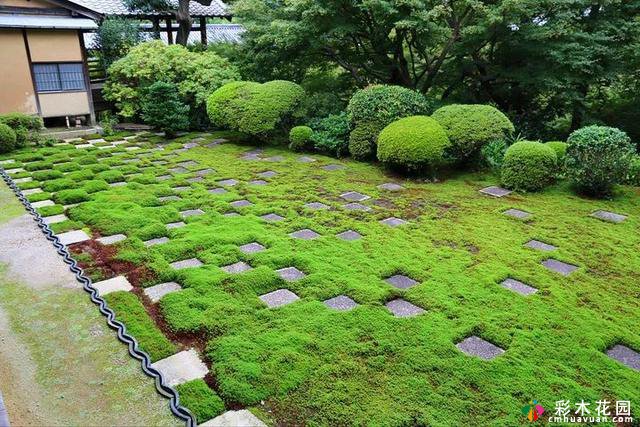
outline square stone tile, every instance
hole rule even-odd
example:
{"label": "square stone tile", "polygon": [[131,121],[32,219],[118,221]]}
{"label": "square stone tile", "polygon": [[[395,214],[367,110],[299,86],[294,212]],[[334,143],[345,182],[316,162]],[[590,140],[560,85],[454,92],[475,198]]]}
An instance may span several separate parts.
{"label": "square stone tile", "polygon": [[370,198],[370,196],[365,195],[361,193],[353,191],[352,191],[344,193],[340,195],[340,197],[348,201],[357,202],[366,200]]}
{"label": "square stone tile", "polygon": [[490,360],[504,353],[504,350],[497,346],[476,336],[471,336],[466,338],[462,341],[456,344],[457,349],[470,356],[475,356],[485,360]]}
{"label": "square stone tile", "polygon": [[28,195],[40,193],[41,193],[44,191],[40,188],[34,188],[32,189],[22,190],[23,195],[27,196]]}
{"label": "square stone tile", "polygon": [[190,149],[195,148],[199,146],[199,144],[194,142],[189,142],[191,143],[187,143],[183,144],[183,148],[188,149]]}
{"label": "square stone tile", "polygon": [[511,208],[503,212],[505,215],[520,219],[525,219],[530,218],[531,214],[525,211],[520,210]]}
{"label": "square stone tile", "polygon": [[224,217],[235,217],[240,216],[240,214],[236,212],[228,212],[223,214]]}
{"label": "square stone tile", "polygon": [[203,264],[199,259],[195,258],[190,258],[192,259],[187,259],[170,263],[170,265],[173,269],[177,270],[189,268],[199,267],[203,265]]}
{"label": "square stone tile", "polygon": [[264,159],[265,161],[272,162],[279,162],[284,160],[284,157],[282,156],[276,155],[278,156],[272,156]]}
{"label": "square stone tile", "polygon": [[353,300],[347,296],[341,295],[324,301],[325,305],[330,308],[339,311],[349,311],[356,307],[358,304]]}
{"label": "square stone tile", "polygon": [[162,374],[167,384],[172,387],[179,385],[192,380],[203,378],[210,372],[205,363],[203,363],[195,349],[191,349],[187,351],[182,351],[152,364],[151,366]]}
{"label": "square stone tile", "polygon": [[202,169],[195,172],[196,176],[201,177],[203,177],[210,174],[215,173],[215,170],[211,169],[212,168],[208,168],[206,169]]}
{"label": "square stone tile", "polygon": [[229,187],[237,185],[239,181],[238,181],[235,179],[227,179],[219,181],[218,180],[218,184],[223,186],[227,186]]}
{"label": "square stone tile", "polygon": [[403,225],[407,223],[407,221],[394,217],[384,219],[379,222],[385,225],[387,225],[391,227],[397,227]]}
{"label": "square stone tile", "polygon": [[401,299],[396,299],[391,301],[390,301],[385,305],[390,312],[396,317],[411,317],[419,315],[425,312],[425,310],[405,300]]}
{"label": "square stone tile", "polygon": [[207,193],[214,194],[218,195],[227,193],[227,190],[226,190],[222,188],[215,188],[213,189],[209,189]]}
{"label": "square stone tile", "polygon": [[520,281],[511,278],[507,278],[499,284],[505,288],[520,294],[527,296],[536,293],[538,290]]}
{"label": "square stone tile", "polygon": [[103,245],[109,245],[117,243],[126,239],[127,237],[126,235],[122,234],[114,234],[116,235],[105,236],[101,237],[95,240],[97,241]]}
{"label": "square stone tile", "polygon": [[24,168],[12,168],[14,169],[9,169],[5,170],[6,173],[10,175],[16,174],[22,172],[26,171],[25,170]]}
{"label": "square stone tile", "polygon": [[232,427],[230,426],[239,427],[266,427],[268,426],[246,408],[241,410],[229,410],[214,418],[203,423],[198,424],[199,427]]}
{"label": "square stone tile", "polygon": [[288,282],[295,281],[299,280],[307,276],[306,274],[295,267],[287,267],[281,269],[275,270],[279,277]]}
{"label": "square stone tile", "polygon": [[79,144],[75,145],[75,148],[78,149],[82,149],[94,146],[90,143],[86,143],[88,144]]}
{"label": "square stone tile", "polygon": [[143,242],[146,247],[150,247],[152,246],[166,243],[170,241],[170,239],[166,237],[161,237],[152,239]]}
{"label": "square stone tile", "polygon": [[268,182],[263,180],[257,179],[258,180],[253,180],[249,181],[250,186],[251,185],[258,186],[264,186],[268,184]]}
{"label": "square stone tile", "polygon": [[235,274],[254,269],[250,265],[244,262],[240,261],[230,265],[222,266],[221,269],[227,273],[231,274]]}
{"label": "square stone tile", "polygon": [[126,186],[127,184],[126,182],[120,181],[121,182],[117,182],[109,183],[110,188],[111,187],[117,187]]}
{"label": "square stone tile", "polygon": [[553,259],[547,259],[541,263],[547,268],[564,276],[568,276],[580,267]]}
{"label": "square stone tile", "polygon": [[84,231],[80,230],[76,230],[58,234],[57,236],[63,245],[68,245],[85,241],[90,240],[90,236],[87,235]]}
{"label": "square stone tile", "polygon": [[205,213],[203,210],[199,209],[191,209],[189,210],[181,211],[180,214],[183,218],[187,218],[187,217],[203,215]]}
{"label": "square stone tile", "polygon": [[262,219],[268,222],[278,222],[284,220],[285,218],[277,214],[273,213],[269,213],[261,216]]}
{"label": "square stone tile", "polygon": [[0,161],[0,165],[3,165],[15,163],[15,160],[13,159],[5,159],[7,160],[2,160]]}
{"label": "square stone tile", "polygon": [[239,247],[240,251],[244,253],[249,254],[260,252],[266,249],[264,246],[257,242],[253,242],[246,244]]}
{"label": "square stone tile", "polygon": [[618,344],[609,349],[606,354],[610,357],[627,366],[635,370],[640,371],[640,353],[635,351],[630,348],[620,344]]}
{"label": "square stone tile", "polygon": [[298,161],[302,163],[309,163],[316,162],[316,159],[308,156],[302,156],[298,158]]}
{"label": "square stone tile", "polygon": [[103,296],[110,293],[118,291],[129,291],[134,288],[129,282],[125,276],[118,276],[113,278],[98,282],[92,284],[97,289],[100,296]]}
{"label": "square stone tile", "polygon": [[179,186],[177,187],[173,187],[172,189],[177,192],[182,192],[186,191],[191,190],[191,187],[187,186]]}
{"label": "square stone tile", "polygon": [[395,287],[401,289],[406,289],[410,288],[419,284],[417,281],[407,276],[399,274],[397,274],[385,279],[385,281]]}
{"label": "square stone tile", "polygon": [[270,171],[265,171],[258,174],[259,177],[266,178],[271,178],[277,175],[277,172],[269,170]]}
{"label": "square stone tile", "polygon": [[189,170],[183,167],[176,167],[169,169],[169,171],[174,174],[181,174],[188,173],[189,171]]}
{"label": "square stone tile", "polygon": [[203,182],[204,180],[204,178],[202,177],[191,177],[193,178],[189,178],[185,181],[192,183]]}
{"label": "square stone tile", "polygon": [[167,283],[162,283],[149,287],[145,288],[143,292],[153,303],[157,303],[162,297],[170,293],[178,291],[182,289],[178,283],[174,282],[165,282]]}
{"label": "square stone tile", "polygon": [[178,228],[186,226],[186,223],[185,223],[181,221],[177,221],[179,222],[170,223],[166,224],[167,229],[171,229]]}
{"label": "square stone tile", "polygon": [[599,210],[592,213],[591,216],[600,219],[604,221],[616,223],[620,223],[627,219],[627,216],[603,210]]}
{"label": "square stone tile", "polygon": [[235,208],[238,208],[252,206],[253,204],[247,200],[237,200],[239,201],[234,201],[230,203],[231,206]]}
{"label": "square stone tile", "polygon": [[158,200],[162,202],[175,201],[183,200],[181,198],[181,197],[173,195],[169,195],[171,196],[167,196],[159,197]]}
{"label": "square stone tile", "polygon": [[328,171],[333,171],[345,169],[345,166],[338,164],[328,164],[330,165],[323,166],[322,169]]}
{"label": "square stone tile", "polygon": [[47,206],[52,206],[56,204],[51,200],[42,200],[44,201],[40,201],[31,203],[32,207],[37,208],[39,208]]}
{"label": "square stone tile", "polygon": [[496,186],[490,186],[479,190],[481,193],[489,195],[495,197],[503,197],[508,195],[512,193],[512,191]]}
{"label": "square stone tile", "polygon": [[247,153],[241,156],[242,161],[243,160],[248,161],[254,161],[261,160],[260,156],[259,154],[251,153]]}
{"label": "square stone tile", "polygon": [[386,184],[382,184],[377,187],[378,188],[382,190],[393,191],[399,191],[404,189],[404,187],[398,184],[394,183],[384,183]]}
{"label": "square stone tile", "polygon": [[164,181],[168,180],[172,178],[172,176],[168,175],[160,175],[162,176],[158,176],[155,178],[159,181]]}
{"label": "square stone tile", "polygon": [[305,208],[313,210],[325,210],[330,208],[329,206],[320,202],[312,202],[304,205]]}
{"label": "square stone tile", "polygon": [[346,241],[350,241],[359,240],[362,236],[358,233],[352,230],[348,230],[343,232],[336,235],[339,238]]}
{"label": "square stone tile", "polygon": [[352,202],[344,205],[343,206],[344,209],[354,211],[363,211],[367,212],[372,210],[371,207],[355,202]]}
{"label": "square stone tile", "polygon": [[185,161],[177,163],[180,166],[185,168],[190,167],[197,166],[198,164],[198,163],[192,160],[188,160],[190,161]]}
{"label": "square stone tile", "polygon": [[262,295],[259,298],[270,308],[274,308],[289,304],[294,302],[300,298],[294,293],[287,289],[278,289],[278,290]]}
{"label": "square stone tile", "polygon": [[537,240],[531,240],[525,244],[526,247],[537,250],[544,251],[553,251],[557,249],[558,248],[554,246]]}
{"label": "square stone tile", "polygon": [[48,217],[44,217],[43,220],[44,223],[49,225],[61,222],[68,220],[67,216],[63,214],[59,214],[57,215],[50,216]]}
{"label": "square stone tile", "polygon": [[303,229],[289,234],[291,237],[304,240],[312,240],[317,238],[321,236],[320,235],[314,231],[309,229]]}
{"label": "square stone tile", "polygon": [[13,179],[14,183],[18,184],[19,183],[24,183],[33,181],[34,180],[30,177],[24,177],[26,178]]}

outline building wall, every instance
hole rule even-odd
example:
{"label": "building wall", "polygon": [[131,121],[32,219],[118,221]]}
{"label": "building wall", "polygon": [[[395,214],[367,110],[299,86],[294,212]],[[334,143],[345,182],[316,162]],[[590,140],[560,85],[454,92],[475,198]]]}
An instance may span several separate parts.
{"label": "building wall", "polygon": [[0,6],[19,7],[46,8],[58,8],[60,7],[53,4],[43,0],[0,0]]}
{"label": "building wall", "polygon": [[0,52],[2,52],[2,58],[0,62],[0,114],[17,111],[29,114],[38,114],[37,102],[32,81],[26,48],[25,47],[22,30],[0,30]]}
{"label": "building wall", "polygon": [[77,30],[27,30],[27,34],[32,62],[82,62],[82,53],[79,36]]}

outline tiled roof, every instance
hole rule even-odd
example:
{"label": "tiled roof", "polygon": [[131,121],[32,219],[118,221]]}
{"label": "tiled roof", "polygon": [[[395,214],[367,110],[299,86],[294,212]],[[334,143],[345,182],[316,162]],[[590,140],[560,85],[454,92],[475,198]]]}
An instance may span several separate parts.
{"label": "tiled roof", "polygon": [[[124,0],[70,0],[70,2],[94,11],[103,15],[110,16],[143,15],[156,15],[165,16],[168,12],[150,12],[135,10],[130,10],[126,5]],[[192,0],[190,3],[190,12],[191,16],[199,16],[216,17],[230,16],[227,5],[220,0],[212,0],[209,6],[204,5]],[[178,0],[168,0],[173,7],[177,9]]]}

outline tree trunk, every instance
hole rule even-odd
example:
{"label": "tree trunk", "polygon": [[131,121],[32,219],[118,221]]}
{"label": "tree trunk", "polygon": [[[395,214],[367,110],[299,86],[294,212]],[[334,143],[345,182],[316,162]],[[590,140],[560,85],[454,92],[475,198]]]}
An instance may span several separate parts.
{"label": "tree trunk", "polygon": [[190,0],[179,0],[178,8],[175,13],[176,17],[179,27],[176,39],[176,43],[185,46],[187,45],[188,38],[192,27],[192,20],[189,13],[189,6]]}

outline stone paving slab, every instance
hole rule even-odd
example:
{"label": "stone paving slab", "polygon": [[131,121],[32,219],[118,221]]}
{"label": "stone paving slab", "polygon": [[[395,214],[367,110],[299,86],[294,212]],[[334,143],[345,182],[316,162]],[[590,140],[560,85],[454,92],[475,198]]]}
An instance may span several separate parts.
{"label": "stone paving slab", "polygon": [[202,169],[198,170],[195,172],[196,176],[203,177],[210,174],[215,173],[215,170],[210,168],[205,168],[207,169]]}
{"label": "stone paving slab", "polygon": [[400,191],[404,189],[404,187],[398,184],[394,183],[386,183],[378,186],[376,187],[382,190],[393,191]]}
{"label": "stone paving slab", "polygon": [[274,308],[289,304],[294,302],[300,298],[297,295],[291,291],[287,289],[279,289],[274,291],[260,296],[259,298],[270,308]]}
{"label": "stone paving slab", "polygon": [[164,181],[169,180],[173,177],[170,175],[160,175],[162,176],[158,176],[155,178],[159,181]]}
{"label": "stone paving slab", "polygon": [[235,212],[228,212],[223,214],[224,217],[233,217],[242,216],[239,213]]}
{"label": "stone paving slab", "polygon": [[357,306],[358,304],[353,300],[347,296],[343,295],[340,295],[333,298],[324,301],[324,304],[328,307],[340,311],[347,311],[351,310]]}
{"label": "stone paving slab", "polygon": [[352,230],[348,230],[343,232],[336,235],[339,238],[346,241],[352,241],[360,239],[362,236],[358,233]]}
{"label": "stone paving slab", "polygon": [[401,289],[406,289],[410,288],[419,284],[417,281],[407,276],[399,274],[397,274],[385,279],[385,281],[395,287]]}
{"label": "stone paving slab", "polygon": [[200,267],[204,264],[198,259],[196,258],[192,258],[190,259],[189,259],[178,261],[171,263],[170,264],[170,265],[173,269],[178,270],[188,268]]}
{"label": "stone paving slab", "polygon": [[640,353],[635,351],[630,348],[620,344],[613,347],[606,352],[608,356],[627,366],[632,369],[640,371]]}
{"label": "stone paving slab", "polygon": [[249,181],[250,186],[251,185],[258,186],[263,186],[268,185],[268,183],[267,181],[256,179],[258,180],[253,180]]}
{"label": "stone paving slab", "polygon": [[243,199],[243,200],[234,201],[230,203],[231,206],[235,208],[238,208],[251,206],[254,204],[246,200]]}
{"label": "stone paving slab", "polygon": [[314,231],[309,229],[303,229],[289,234],[291,237],[304,240],[312,240],[316,238],[320,237],[320,235]]}
{"label": "stone paving slab", "polygon": [[129,291],[134,288],[129,282],[125,276],[116,276],[116,277],[106,280],[94,283],[93,286],[97,289],[100,296],[103,296],[110,293],[118,291]]}
{"label": "stone paving slab", "polygon": [[305,208],[313,210],[325,210],[330,208],[329,206],[323,203],[319,202],[311,202],[304,205]]}
{"label": "stone paving slab", "polygon": [[228,411],[208,421],[199,424],[200,427],[268,427],[263,422],[249,411],[245,409],[236,411],[232,410]]}
{"label": "stone paving slab", "polygon": [[591,216],[600,219],[604,221],[616,223],[620,223],[627,219],[627,216],[619,214],[612,212],[601,210],[599,210],[592,213]]}
{"label": "stone paving slab", "polygon": [[392,227],[397,227],[403,225],[407,223],[407,221],[395,217],[392,217],[381,220],[380,223]]}
{"label": "stone paving slab", "polygon": [[172,387],[192,380],[204,378],[208,372],[207,366],[203,363],[195,349],[191,349],[187,351],[182,351],[152,364],[151,366],[159,371],[164,377],[168,385]]}
{"label": "stone paving slab", "polygon": [[537,292],[538,290],[520,281],[511,278],[507,278],[499,284],[505,288],[525,296],[533,294]]}
{"label": "stone paving slab", "polygon": [[247,254],[255,253],[260,252],[266,249],[264,246],[257,242],[253,242],[246,244],[239,247],[240,251]]}
{"label": "stone paving slab", "polygon": [[118,182],[109,183],[110,188],[111,187],[117,187],[126,186],[127,184],[126,182],[122,181]]}
{"label": "stone paving slab", "polygon": [[126,239],[127,237],[126,235],[122,234],[116,234],[114,235],[101,237],[95,240],[104,245],[109,245],[117,243]]}
{"label": "stone paving slab", "polygon": [[245,262],[241,261],[230,265],[222,266],[221,269],[227,273],[232,274],[236,274],[251,270],[254,268]]}
{"label": "stone paving slab", "polygon": [[167,283],[162,283],[149,287],[145,288],[143,292],[153,303],[157,303],[164,296],[170,293],[178,291],[182,289],[178,283],[174,282],[165,282]]}
{"label": "stone paving slab", "polygon": [[278,276],[284,280],[288,282],[296,281],[306,277],[306,274],[295,267],[288,267],[280,269],[275,271]]}
{"label": "stone paving slab", "polygon": [[34,208],[38,208],[48,206],[52,206],[56,204],[51,200],[42,200],[44,201],[40,201],[31,203],[31,204]]}
{"label": "stone paving slab", "polygon": [[25,169],[23,168],[12,168],[14,169],[9,169],[5,170],[6,173],[10,175],[17,174],[15,173],[25,172]]}
{"label": "stone paving slab", "polygon": [[189,171],[189,170],[183,167],[176,167],[169,169],[170,170],[168,171],[174,174],[181,174],[188,173]]}
{"label": "stone paving slab", "polygon": [[203,215],[205,213],[203,210],[199,209],[191,209],[189,210],[181,211],[180,214],[183,218],[187,218],[187,217]]}
{"label": "stone paving slab", "polygon": [[13,159],[8,159],[0,161],[0,165],[11,164],[11,163],[15,163],[15,160]]}
{"label": "stone paving slab", "polygon": [[503,212],[503,214],[516,218],[523,219],[529,218],[531,215],[530,213],[517,209],[512,208]]}
{"label": "stone paving slab", "polygon": [[68,245],[85,241],[90,240],[90,236],[89,236],[82,230],[73,230],[75,231],[70,231],[63,233],[57,235],[63,245]]}
{"label": "stone paving slab", "polygon": [[279,162],[284,160],[284,157],[282,156],[276,155],[278,156],[272,156],[264,159],[264,161],[273,162]]}
{"label": "stone paving slab", "polygon": [[169,195],[171,196],[165,196],[157,198],[162,202],[173,201],[177,201],[182,200],[181,197],[173,195]]}
{"label": "stone paving slab", "polygon": [[302,163],[310,163],[318,161],[314,158],[307,156],[302,156],[298,158],[298,161]]}
{"label": "stone paving slab", "polygon": [[146,247],[149,247],[157,245],[166,243],[170,241],[171,240],[167,237],[161,237],[152,239],[143,242]]}
{"label": "stone paving slab", "polygon": [[178,228],[186,226],[186,225],[187,224],[182,221],[177,221],[179,222],[175,222],[166,224],[167,229],[171,229]]}
{"label": "stone paving slab", "polygon": [[500,197],[504,197],[512,193],[512,191],[496,186],[490,186],[479,190],[481,193],[500,198]]}
{"label": "stone paving slab", "polygon": [[285,218],[277,214],[273,213],[269,213],[261,216],[262,219],[268,222],[278,222],[284,220]]}
{"label": "stone paving slab", "polygon": [[29,177],[26,177],[22,178],[12,180],[16,183],[16,184],[29,182],[33,181],[33,178]]}
{"label": "stone paving slab", "polygon": [[344,193],[340,195],[340,197],[348,201],[357,202],[366,200],[370,198],[371,197],[358,192],[352,191]]}
{"label": "stone paving slab", "polygon": [[271,178],[277,175],[277,172],[269,170],[270,171],[266,171],[256,174],[260,177],[265,178]]}
{"label": "stone paving slab", "polygon": [[227,179],[216,182],[220,185],[225,186],[234,186],[238,184],[239,182],[238,180],[234,179]]}
{"label": "stone paving slab", "polygon": [[470,356],[475,356],[485,360],[490,360],[504,353],[504,350],[497,346],[476,336],[469,336],[455,346],[462,352]]}
{"label": "stone paving slab", "polygon": [[191,189],[191,187],[187,186],[176,186],[178,187],[173,187],[172,189],[177,192],[182,192],[187,191]]}
{"label": "stone paving slab", "polygon": [[536,240],[531,240],[525,244],[526,247],[537,250],[544,251],[553,251],[557,249],[557,247],[553,245],[549,244]]}
{"label": "stone paving slab", "polygon": [[330,165],[323,166],[322,169],[328,171],[333,171],[345,169],[345,166],[337,164],[328,164]]}
{"label": "stone paving slab", "polygon": [[214,194],[218,195],[227,193],[227,190],[226,190],[222,188],[215,188],[213,189],[209,189],[207,193]]}
{"label": "stone paving slab", "polygon": [[344,205],[343,206],[344,209],[354,211],[363,211],[367,212],[372,210],[372,208],[363,204],[355,202],[351,202]]}
{"label": "stone paving slab", "polygon": [[188,178],[186,181],[190,183],[194,183],[203,182],[205,178],[197,176],[199,177],[196,177]]}
{"label": "stone paving slab", "polygon": [[49,225],[62,222],[68,220],[67,216],[63,214],[57,214],[59,215],[47,216],[49,217],[44,217],[43,220],[44,223]]}
{"label": "stone paving slab", "polygon": [[568,276],[580,267],[553,259],[547,259],[541,263],[547,268],[564,276]]}
{"label": "stone paving slab", "polygon": [[405,317],[411,317],[419,315],[425,312],[425,310],[405,300],[401,299],[396,299],[386,303],[385,305],[390,312],[396,317],[404,318]]}

